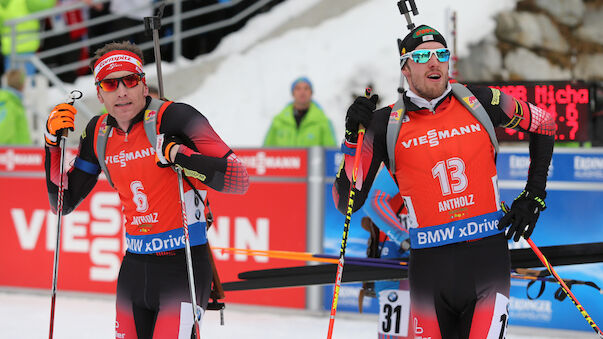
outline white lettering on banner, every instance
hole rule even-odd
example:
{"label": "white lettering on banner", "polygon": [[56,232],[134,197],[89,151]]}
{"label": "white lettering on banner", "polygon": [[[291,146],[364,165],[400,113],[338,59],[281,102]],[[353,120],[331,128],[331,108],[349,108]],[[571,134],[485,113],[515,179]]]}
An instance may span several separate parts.
{"label": "white lettering on banner", "polygon": [[532,300],[520,298],[510,297],[510,311],[531,311],[552,313],[552,304],[550,300]]}
{"label": "white lettering on banner", "polygon": [[104,235],[109,236],[117,234],[121,231],[122,223],[121,224],[122,216],[119,210],[121,205],[117,193],[111,192],[100,192],[95,194],[91,197],[90,210],[94,219],[90,224],[90,232],[95,235]]}
{"label": "white lettering on banner", "polygon": [[85,253],[89,251],[89,240],[85,238],[87,235],[87,225],[90,220],[89,212],[75,211],[69,214],[69,218],[65,217],[63,220],[62,231],[64,231],[62,240],[63,244],[62,251]]}
{"label": "white lettering on banner", "polygon": [[530,163],[530,157],[528,156],[524,156],[510,155],[509,160],[509,165],[511,169],[529,169]]}
{"label": "white lettering on banner", "polygon": [[484,219],[484,223],[469,222],[466,227],[460,227],[459,229],[460,233],[459,237],[465,237],[473,235],[479,233],[488,232],[486,231],[494,230],[497,226],[500,220],[495,220],[489,221],[486,219]]}
{"label": "white lettering on banner", "polygon": [[453,225],[452,227],[443,229],[439,229],[432,231],[422,231],[417,233],[418,243],[421,245],[428,243],[436,243],[450,239],[453,239],[454,235],[454,231],[455,227]]}
{"label": "white lettering on banner", "polygon": [[256,173],[259,175],[265,174],[267,169],[301,169],[301,158],[298,156],[267,156],[265,152],[259,151],[261,152],[257,152],[255,156],[240,156],[239,158],[248,169],[252,168],[256,169]]}
{"label": "white lettering on banner", "polygon": [[43,164],[43,155],[34,153],[15,153],[13,149],[8,149],[6,152],[0,153],[0,165],[4,165],[7,171],[12,171],[17,165],[40,166]]}
{"label": "white lettering on banner", "polygon": [[[249,219],[245,217],[234,217],[234,247],[256,250],[269,250],[270,223],[268,218],[257,218],[255,228]],[[218,217],[216,222],[208,231],[208,238],[211,245],[217,247],[230,247],[230,217]],[[230,259],[229,253],[222,253],[218,250],[214,250],[213,254],[216,260],[220,260],[225,261]],[[245,254],[235,254],[235,261],[247,261],[249,257]],[[254,256],[254,261],[264,263],[269,261],[269,257]]]}
{"label": "white lettering on banner", "polygon": [[126,238],[126,244],[128,249],[130,249],[135,252],[142,252],[143,250],[142,245],[143,247],[143,240],[141,239],[130,239]]}
{"label": "white lettering on banner", "polygon": [[[531,161],[529,155],[515,155],[511,154],[509,157],[509,162],[510,176],[515,177],[527,177]],[[549,168],[549,177],[553,175],[554,165],[554,160],[551,161]]]}
{"label": "white lettering on banner", "polygon": [[528,155],[524,156],[516,155],[509,155],[509,175],[514,178],[520,178],[527,177],[530,164],[530,158]]}
{"label": "white lettering on banner", "polygon": [[362,287],[358,287],[342,285],[339,291],[339,295],[338,306],[343,306],[358,307],[358,295]]}
{"label": "white lettering on banner", "polygon": [[[175,238],[170,235],[168,239],[154,238],[147,242],[144,251],[151,252],[156,252],[165,250],[169,250],[175,247],[185,243],[185,236],[183,235]],[[142,241],[138,240],[130,240],[126,239],[129,245],[133,245],[137,249],[142,249]],[[134,247],[127,247],[132,249]]]}
{"label": "white lettering on banner", "polygon": [[[267,218],[258,218],[256,222],[256,230],[254,230],[253,226],[247,217],[235,217],[235,248],[248,248],[258,250],[269,250],[269,222]],[[235,254],[235,261],[247,261],[247,255],[243,254]],[[268,257],[256,256],[254,258],[256,262],[268,262]]]}
{"label": "white lettering on banner", "polygon": [[597,157],[589,157],[575,156],[574,159],[574,169],[577,170],[603,170],[603,158]]}
{"label": "white lettering on banner", "polygon": [[[89,272],[90,279],[96,281],[115,281],[118,275],[121,258],[121,239],[114,237],[120,235],[122,228],[119,197],[117,193],[101,192],[91,195],[90,212],[84,211],[76,211],[64,216],[62,226],[61,251],[71,253],[89,253],[92,265]],[[20,208],[12,208],[10,212],[19,243],[23,250],[35,250],[44,224],[46,224],[46,240],[45,249],[53,252],[56,245],[57,216],[49,210],[37,209],[33,211],[29,221],[24,210]]]}
{"label": "white lettering on banner", "polygon": [[105,158],[107,164],[119,164],[121,168],[126,166],[128,161],[156,155],[155,154],[155,149],[152,147],[148,147],[148,148],[131,152],[126,152],[122,150],[119,154],[113,155],[107,155]]}
{"label": "white lettering on banner", "polygon": [[23,209],[10,209],[11,215],[15,228],[19,242],[22,248],[26,250],[32,250],[35,248],[42,226],[46,212],[42,210],[35,210],[32,215],[30,223],[28,223]]}
{"label": "white lettering on banner", "polygon": [[574,156],[574,177],[580,179],[599,179],[603,178],[603,158],[597,157],[580,156],[576,155],[578,156]]}
{"label": "white lettering on banner", "polygon": [[474,197],[473,193],[468,195],[454,198],[438,202],[439,212],[451,210],[475,204]]}
{"label": "white lettering on banner", "polygon": [[552,306],[552,302],[549,300],[533,300],[511,297],[509,301],[509,317],[513,319],[518,318],[529,321],[543,321],[547,322],[551,321],[553,313]]}
{"label": "white lettering on banner", "polygon": [[116,272],[119,272],[120,262],[120,258],[114,254],[120,252],[120,243],[119,239],[109,238],[97,238],[92,242],[90,250],[90,256],[91,260],[95,265],[90,268],[89,275],[91,281],[114,281],[117,277]]}
{"label": "white lettering on banner", "polygon": [[478,123],[474,124],[463,126],[446,130],[440,130],[432,129],[427,131],[426,134],[421,136],[402,141],[401,144],[406,148],[427,144],[431,147],[439,146],[440,140],[462,135],[481,131],[481,125]]}
{"label": "white lettering on banner", "polygon": [[58,219],[57,215],[51,212],[52,211],[47,211],[46,216],[46,250],[50,251],[54,251],[56,246],[57,226]]}

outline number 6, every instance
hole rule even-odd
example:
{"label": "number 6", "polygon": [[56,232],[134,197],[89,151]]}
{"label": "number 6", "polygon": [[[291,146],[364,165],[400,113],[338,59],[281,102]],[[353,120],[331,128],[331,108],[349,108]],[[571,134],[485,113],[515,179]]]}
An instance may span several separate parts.
{"label": "number 6", "polygon": [[133,194],[133,199],[132,199],[136,206],[136,212],[143,213],[147,211],[149,206],[148,203],[147,195],[143,193],[144,187],[140,181],[134,181],[130,183],[130,188]]}

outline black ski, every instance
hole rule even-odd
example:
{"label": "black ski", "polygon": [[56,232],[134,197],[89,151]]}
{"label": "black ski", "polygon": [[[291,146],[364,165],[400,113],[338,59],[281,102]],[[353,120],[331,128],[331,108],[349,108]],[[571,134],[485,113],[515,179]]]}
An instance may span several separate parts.
{"label": "black ski", "polygon": [[[301,266],[242,272],[238,274],[240,281],[222,283],[225,291],[274,288],[332,284],[333,276],[336,272],[337,264],[322,264],[321,265]],[[542,247],[541,250],[553,266],[593,263],[603,262],[603,242],[593,243]],[[406,279],[408,275],[405,265],[398,268],[375,267],[350,263],[345,265],[342,281],[347,283],[369,281]],[[535,268],[544,267],[530,248],[525,249],[514,249],[510,251],[512,269],[523,268]]]}

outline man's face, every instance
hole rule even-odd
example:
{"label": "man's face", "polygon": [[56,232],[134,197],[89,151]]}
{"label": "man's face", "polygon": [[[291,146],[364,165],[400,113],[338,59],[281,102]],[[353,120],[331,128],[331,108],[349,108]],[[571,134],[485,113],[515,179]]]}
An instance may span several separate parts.
{"label": "man's face", "polygon": [[[429,60],[423,64],[414,62],[411,58],[407,60],[402,70],[403,75],[405,76],[409,84],[409,88],[415,93],[426,100],[431,100],[437,98],[442,95],[447,87],[449,79],[448,74],[449,66],[449,62],[439,62],[436,56],[432,54]],[[432,49],[445,48],[441,43],[432,41],[420,44],[416,49]]]}
{"label": "man's face", "polygon": [[[135,86],[131,88],[127,88],[124,83],[120,81],[116,90],[108,92],[99,87],[97,93],[99,101],[105,105],[107,112],[117,120],[120,125],[124,124],[127,126],[132,118],[142,110],[146,103],[145,95],[148,95],[148,87],[141,81]],[[105,79],[119,78],[135,73],[128,71],[119,71],[108,74]]]}
{"label": "man's face", "polygon": [[312,91],[309,84],[305,82],[301,81],[295,85],[292,95],[294,100],[294,105],[297,109],[298,107],[302,108],[306,108],[309,106],[312,96]]}

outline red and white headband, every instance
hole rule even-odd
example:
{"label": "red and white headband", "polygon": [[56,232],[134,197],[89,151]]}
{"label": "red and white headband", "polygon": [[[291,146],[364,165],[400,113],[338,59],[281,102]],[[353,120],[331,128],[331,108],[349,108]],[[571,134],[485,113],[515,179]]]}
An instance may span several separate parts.
{"label": "red and white headband", "polygon": [[94,72],[95,82],[98,82],[105,78],[108,74],[119,71],[129,71],[135,73],[142,73],[142,60],[134,53],[124,50],[115,50],[107,53],[97,60],[94,67]]}

